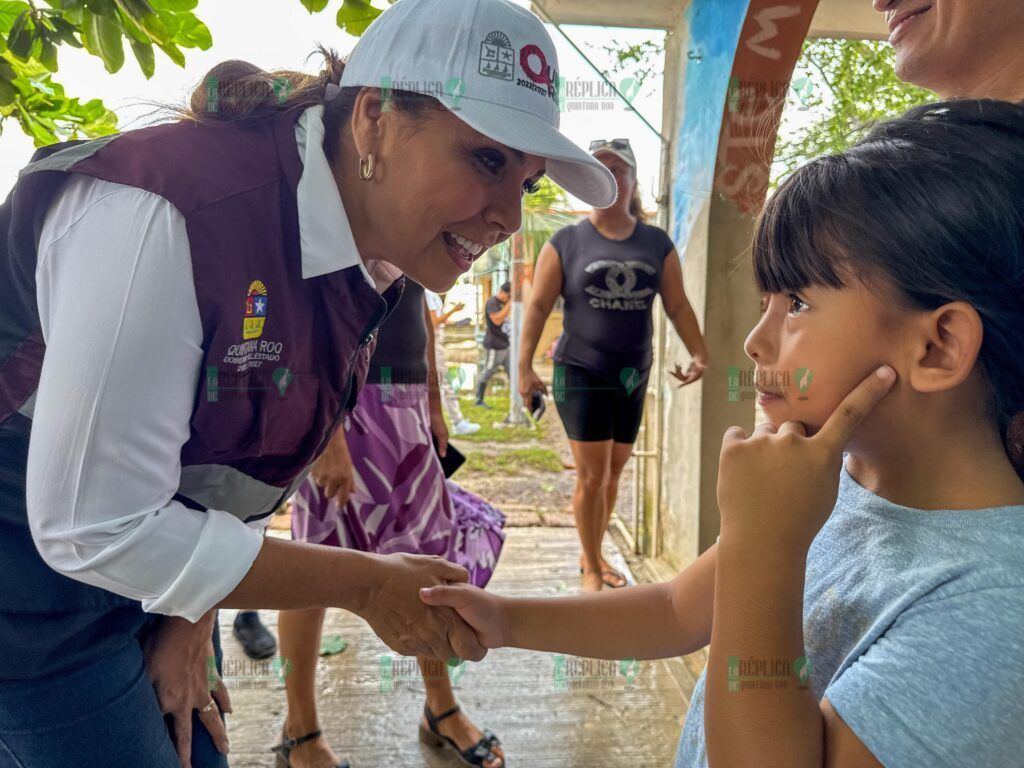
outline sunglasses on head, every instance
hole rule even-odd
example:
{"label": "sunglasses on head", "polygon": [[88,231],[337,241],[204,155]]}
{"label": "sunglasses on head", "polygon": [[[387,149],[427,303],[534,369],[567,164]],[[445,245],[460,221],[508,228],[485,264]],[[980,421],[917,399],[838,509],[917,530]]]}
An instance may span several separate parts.
{"label": "sunglasses on head", "polygon": [[618,150],[630,150],[631,148],[628,139],[618,138],[619,139],[605,140],[595,140],[590,143],[590,151],[592,152],[599,148],[599,147],[608,146]]}

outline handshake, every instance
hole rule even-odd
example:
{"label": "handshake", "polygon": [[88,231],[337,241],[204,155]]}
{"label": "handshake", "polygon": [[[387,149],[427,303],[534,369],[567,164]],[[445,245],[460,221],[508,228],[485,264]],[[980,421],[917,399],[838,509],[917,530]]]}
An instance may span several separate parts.
{"label": "handshake", "polygon": [[402,554],[374,556],[370,584],[364,599],[354,610],[392,650],[404,655],[420,655],[438,659],[460,658],[475,661],[483,659],[488,649],[504,645],[509,636],[499,599],[469,584],[467,570],[440,557]]}

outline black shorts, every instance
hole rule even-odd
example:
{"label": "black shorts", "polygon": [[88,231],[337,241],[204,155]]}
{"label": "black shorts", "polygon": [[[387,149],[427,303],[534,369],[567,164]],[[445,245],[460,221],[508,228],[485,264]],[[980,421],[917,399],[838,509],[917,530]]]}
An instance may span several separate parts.
{"label": "black shorts", "polygon": [[635,443],[641,421],[649,372],[627,367],[620,372],[604,372],[556,362],[552,392],[558,413],[570,439],[583,442],[613,440],[618,443]]}

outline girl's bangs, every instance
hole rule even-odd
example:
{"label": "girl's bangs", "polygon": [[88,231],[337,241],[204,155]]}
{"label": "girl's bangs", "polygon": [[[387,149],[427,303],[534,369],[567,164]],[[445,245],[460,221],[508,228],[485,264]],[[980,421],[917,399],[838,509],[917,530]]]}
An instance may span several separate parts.
{"label": "girl's bangs", "polygon": [[846,274],[843,241],[836,222],[837,201],[837,168],[831,167],[836,159],[831,157],[817,160],[801,168],[788,178],[769,199],[758,222],[752,248],[753,268],[756,285],[762,294],[797,292],[809,286],[815,286],[839,289],[847,286],[841,275]]}

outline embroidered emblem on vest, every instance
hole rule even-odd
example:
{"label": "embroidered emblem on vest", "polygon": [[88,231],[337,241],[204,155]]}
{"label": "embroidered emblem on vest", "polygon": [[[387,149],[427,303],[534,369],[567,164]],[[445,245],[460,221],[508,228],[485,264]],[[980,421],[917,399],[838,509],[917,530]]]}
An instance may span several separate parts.
{"label": "embroidered emblem on vest", "polygon": [[283,343],[265,340],[256,341],[262,336],[267,315],[268,303],[268,291],[262,280],[255,280],[250,283],[245,299],[245,309],[243,321],[243,342],[239,344],[232,344],[223,359],[223,363],[237,366],[236,373],[241,373],[252,368],[259,368],[266,362],[280,362]]}
{"label": "embroidered emblem on vest", "polygon": [[247,340],[261,337],[267,314],[268,292],[262,281],[254,279],[249,286],[245,306],[245,316],[243,322],[243,338]]}

